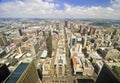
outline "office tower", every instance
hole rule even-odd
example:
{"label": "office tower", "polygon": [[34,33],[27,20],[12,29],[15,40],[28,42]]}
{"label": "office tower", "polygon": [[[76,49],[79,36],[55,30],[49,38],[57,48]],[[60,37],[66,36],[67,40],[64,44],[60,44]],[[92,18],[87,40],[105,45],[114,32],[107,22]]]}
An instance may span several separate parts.
{"label": "office tower", "polygon": [[17,31],[17,35],[20,36],[24,35],[23,34],[21,29],[18,29]]}
{"label": "office tower", "polygon": [[92,33],[92,27],[90,27],[89,34],[90,36]]}
{"label": "office tower", "polygon": [[0,83],[4,81],[8,76],[10,73],[10,72],[6,65],[4,64],[0,64]]}
{"label": "office tower", "polygon": [[88,33],[88,31],[89,27],[87,26],[83,28],[82,36],[83,35],[84,35]]}
{"label": "office tower", "polygon": [[58,23],[56,23],[56,29],[59,30],[60,24]]}
{"label": "office tower", "polygon": [[79,31],[77,32],[81,33],[82,27],[82,25],[79,25]]}
{"label": "office tower", "polygon": [[84,36],[87,32],[87,29],[85,27],[83,30],[83,34]]}
{"label": "office tower", "polygon": [[115,29],[112,34],[111,37],[112,40],[117,33],[117,29]]}
{"label": "office tower", "polygon": [[65,21],[65,26],[63,27],[68,27],[68,21]]}
{"label": "office tower", "polygon": [[65,75],[65,69],[67,64],[66,60],[66,56],[63,54],[58,54],[57,56],[56,54],[55,63],[54,62],[55,67],[57,76],[60,77]]}
{"label": "office tower", "polygon": [[98,76],[97,81],[96,79],[96,83],[120,83],[120,63],[110,63],[106,64],[106,62],[103,66],[103,67],[99,75]]}
{"label": "office tower", "polygon": [[86,46],[87,39],[84,35],[82,38],[82,42],[81,40],[82,44],[82,47],[85,48]]}
{"label": "office tower", "polygon": [[57,76],[64,76],[65,74],[65,65],[63,64],[63,60],[61,58],[58,60],[58,64],[56,66],[56,70]]}
{"label": "office tower", "polygon": [[8,45],[8,41],[7,40],[4,36],[0,36],[0,44],[1,46]]}
{"label": "office tower", "polygon": [[93,30],[92,34],[95,34],[96,30],[96,28],[93,28]]}
{"label": "office tower", "polygon": [[82,52],[82,45],[81,44],[77,44],[76,49],[77,52],[80,53]]}
{"label": "office tower", "polygon": [[76,45],[77,43],[77,39],[73,34],[70,41],[70,46],[72,47]]}
{"label": "office tower", "polygon": [[39,51],[39,46],[38,42],[33,43],[31,45],[31,49],[30,47],[32,54],[37,56],[37,55]]}
{"label": "office tower", "polygon": [[114,30],[112,35],[116,35],[117,33],[117,29]]}
{"label": "office tower", "polygon": [[52,39],[51,30],[49,28],[47,31],[47,29],[43,31],[43,34],[46,41],[46,45],[48,53],[47,56],[50,57],[51,57],[52,53]]}
{"label": "office tower", "polygon": [[15,70],[11,75],[10,73],[10,76],[3,82],[6,83],[41,83],[41,80],[39,78],[36,67],[34,62],[33,61],[29,63],[25,62],[24,63],[22,62]]}

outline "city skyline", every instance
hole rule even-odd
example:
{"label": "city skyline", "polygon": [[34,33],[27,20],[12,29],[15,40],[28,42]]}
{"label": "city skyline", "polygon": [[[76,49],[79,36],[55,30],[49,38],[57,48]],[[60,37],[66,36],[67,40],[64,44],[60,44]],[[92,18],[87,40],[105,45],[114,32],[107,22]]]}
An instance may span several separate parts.
{"label": "city skyline", "polygon": [[0,0],[0,18],[9,18],[7,17],[14,18],[79,18],[92,18],[109,19],[120,19],[120,0],[88,0],[76,0],[78,1],[72,0],[40,0]]}

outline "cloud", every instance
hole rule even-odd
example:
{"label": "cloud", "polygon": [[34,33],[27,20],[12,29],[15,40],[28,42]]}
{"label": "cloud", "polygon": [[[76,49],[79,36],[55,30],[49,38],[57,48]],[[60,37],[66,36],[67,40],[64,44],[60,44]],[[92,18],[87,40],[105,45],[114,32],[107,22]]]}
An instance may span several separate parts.
{"label": "cloud", "polygon": [[110,4],[111,3],[113,8],[119,8],[120,10],[120,0],[110,0]]}
{"label": "cloud", "polygon": [[12,17],[10,16],[15,17],[36,17],[41,16],[47,14],[49,14],[49,10],[50,11],[54,9],[58,6],[57,4],[46,2],[41,1],[43,0],[26,0],[25,2],[18,0],[14,2],[8,2],[1,4],[0,5],[0,12],[1,12],[0,16],[10,17],[8,16]]}
{"label": "cloud", "polygon": [[71,16],[69,17],[82,18],[110,18],[115,19],[113,18],[118,19],[116,18],[117,16],[112,15],[115,14],[115,12],[114,14],[115,10],[113,8],[109,7],[104,8],[99,6],[98,7],[94,6],[86,8],[87,7],[82,7],[78,6],[74,7],[67,4],[65,4],[65,13],[67,13],[67,15]]}
{"label": "cloud", "polygon": [[48,2],[53,2],[55,0],[44,0]]}
{"label": "cloud", "polygon": [[114,19],[120,19],[120,11],[119,11],[114,7],[118,7],[119,6],[115,6],[116,2],[115,1],[120,1],[118,0],[114,0],[114,1],[112,0],[111,1],[112,6],[110,7],[106,7],[94,6],[90,7],[78,6],[73,6],[66,3],[64,3],[64,8],[60,9],[57,7],[61,7],[60,4],[54,3],[54,1],[52,0],[44,0],[46,1],[38,0],[23,0],[25,1],[18,0],[13,1],[15,2],[11,1],[13,2],[8,2],[0,4],[0,17],[12,17],[29,18],[103,18],[107,19],[105,18]]}

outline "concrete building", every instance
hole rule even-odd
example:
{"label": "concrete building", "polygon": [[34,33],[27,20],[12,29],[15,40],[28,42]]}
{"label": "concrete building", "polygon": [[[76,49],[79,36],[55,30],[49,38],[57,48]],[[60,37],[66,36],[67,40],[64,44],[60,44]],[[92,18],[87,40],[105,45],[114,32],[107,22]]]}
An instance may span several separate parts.
{"label": "concrete building", "polygon": [[110,59],[119,58],[120,56],[120,52],[119,51],[115,49],[112,49],[108,50],[110,49],[107,49],[103,50],[103,52],[101,56],[106,59]]}
{"label": "concrete building", "polygon": [[82,60],[83,64],[83,75],[86,76],[86,75],[89,76],[93,76],[94,70],[94,68],[91,63],[88,59],[84,59],[86,60]]}
{"label": "concrete building", "polygon": [[65,69],[67,64],[66,60],[66,56],[64,54],[62,55],[63,54],[59,55],[56,56],[54,66],[55,64],[56,73],[58,77],[60,76],[64,76],[65,74]]}
{"label": "concrete building", "polygon": [[98,61],[95,63],[95,67],[93,68],[95,68],[95,72],[98,74],[99,74],[104,64],[102,61]]}
{"label": "concrete building", "polygon": [[8,42],[4,36],[0,36],[0,46],[8,45]]}
{"label": "concrete building", "polygon": [[65,23],[64,27],[68,27],[68,21],[65,21]]}
{"label": "concrete building", "polygon": [[73,70],[74,68],[74,74],[79,73],[77,72],[82,73],[83,71],[83,67],[82,69],[83,65],[79,57],[75,56],[72,56]]}
{"label": "concrete building", "polygon": [[70,46],[72,47],[76,46],[77,43],[77,39],[73,34],[70,41]]}
{"label": "concrete building", "polygon": [[0,83],[1,83],[9,76],[10,72],[8,68],[5,64],[0,64]]}
{"label": "concrete building", "polygon": [[96,79],[96,83],[120,83],[120,62],[117,63],[115,62],[111,63],[105,63],[99,75],[98,76],[97,81]]}
{"label": "concrete building", "polygon": [[23,46],[19,46],[21,47],[18,47],[18,51],[21,55],[22,54],[25,52],[25,48]]}
{"label": "concrete building", "polygon": [[18,36],[22,36],[23,35],[22,30],[23,29],[18,29],[16,32]]}
{"label": "concrete building", "polygon": [[41,83],[41,80],[39,78],[36,67],[33,61],[30,63],[22,63],[16,68],[14,72],[10,74],[8,78],[3,82],[5,83]]}
{"label": "concrete building", "polygon": [[48,55],[46,56],[51,57],[52,53],[52,39],[51,30],[49,28],[48,30],[44,30],[43,33],[44,37],[46,41],[46,45],[48,53]]}
{"label": "concrete building", "polygon": [[30,47],[30,49],[33,55],[37,56],[37,54],[39,51],[39,47],[38,42],[34,42],[36,43],[32,43]]}
{"label": "concrete building", "polygon": [[41,55],[40,58],[42,59],[46,59],[47,55],[47,50],[44,50]]}
{"label": "concrete building", "polygon": [[89,56],[91,57],[92,61],[92,63],[96,63],[97,61],[101,61],[102,59],[102,57],[95,51],[91,51],[93,52],[89,52]]}
{"label": "concrete building", "polygon": [[64,76],[65,74],[66,63],[67,65],[66,60],[66,59],[64,55],[62,56],[63,55],[57,57],[58,62],[56,63],[55,61],[56,69],[56,73],[58,77],[60,76]]}
{"label": "concrete building", "polygon": [[65,38],[64,40],[65,37],[63,31],[63,29],[62,29],[59,35],[58,47],[56,51],[56,55],[54,64],[56,72],[56,74],[58,77],[65,76],[66,68],[67,64],[66,55],[65,42]]}
{"label": "concrete building", "polygon": [[4,57],[5,55],[6,57],[6,52],[4,50],[0,50],[0,58]]}
{"label": "concrete building", "polygon": [[42,73],[43,77],[50,77],[50,75],[51,71],[50,73],[51,67],[51,60],[44,62],[42,66]]}
{"label": "concrete building", "polygon": [[82,41],[82,47],[85,48],[86,47],[87,37],[83,36],[82,39],[81,43]]}

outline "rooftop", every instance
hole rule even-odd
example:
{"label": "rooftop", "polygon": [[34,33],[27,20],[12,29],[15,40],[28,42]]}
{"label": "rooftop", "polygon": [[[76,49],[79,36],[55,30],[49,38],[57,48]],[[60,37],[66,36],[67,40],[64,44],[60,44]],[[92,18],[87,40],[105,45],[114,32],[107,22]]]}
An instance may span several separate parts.
{"label": "rooftop", "polygon": [[6,79],[4,83],[16,83],[17,81],[25,70],[27,68],[28,64],[29,63],[21,63],[11,75],[10,73],[10,76]]}

